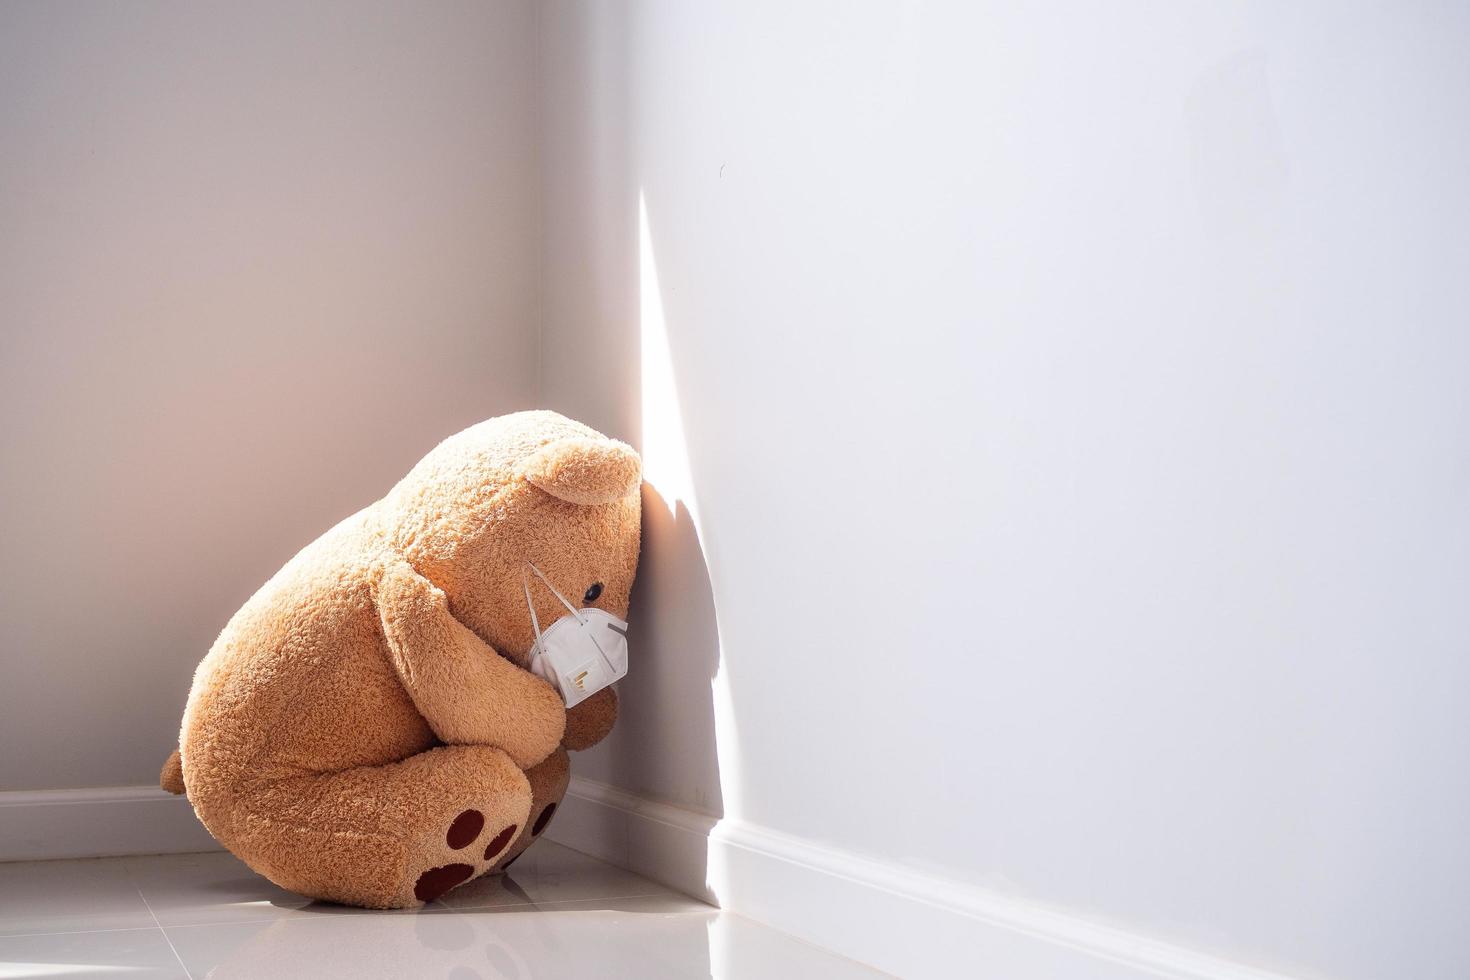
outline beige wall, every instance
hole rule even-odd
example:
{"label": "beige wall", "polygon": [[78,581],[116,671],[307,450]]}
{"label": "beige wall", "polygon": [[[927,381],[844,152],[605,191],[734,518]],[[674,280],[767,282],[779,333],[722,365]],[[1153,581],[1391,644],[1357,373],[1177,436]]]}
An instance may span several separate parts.
{"label": "beige wall", "polygon": [[426,6],[392,3],[202,4],[0,4],[0,659],[0,790],[149,782],[173,740],[193,668],[231,612],[301,545],[382,492],[440,437],[483,417],[532,405],[536,391],[536,187],[531,4],[523,2]]}

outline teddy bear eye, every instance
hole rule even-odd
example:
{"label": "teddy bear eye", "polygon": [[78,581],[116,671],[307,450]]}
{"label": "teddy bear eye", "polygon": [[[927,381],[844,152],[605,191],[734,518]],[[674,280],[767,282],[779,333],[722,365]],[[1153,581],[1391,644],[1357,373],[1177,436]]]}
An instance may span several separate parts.
{"label": "teddy bear eye", "polygon": [[603,589],[603,584],[599,582],[590,586],[584,595],[583,600],[584,604],[589,605],[596,601],[602,593]]}

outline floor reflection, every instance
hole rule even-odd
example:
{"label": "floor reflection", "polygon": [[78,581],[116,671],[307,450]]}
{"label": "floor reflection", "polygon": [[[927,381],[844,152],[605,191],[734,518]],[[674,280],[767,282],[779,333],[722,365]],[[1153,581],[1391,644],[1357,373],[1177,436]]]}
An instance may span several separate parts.
{"label": "floor reflection", "polygon": [[716,909],[679,897],[647,896],[543,905],[515,905],[457,911],[444,908],[407,916],[291,917],[259,922],[170,930],[176,950],[192,975],[223,978],[277,976],[442,977],[454,980],[529,980],[534,977],[711,977],[708,922],[720,916]]}
{"label": "floor reflection", "polygon": [[875,975],[858,966],[549,840],[542,840],[509,873],[460,887],[424,909],[378,912],[318,902],[279,889],[224,852],[99,860],[0,864],[0,976],[293,977],[412,977],[481,980],[546,978],[835,977]]}

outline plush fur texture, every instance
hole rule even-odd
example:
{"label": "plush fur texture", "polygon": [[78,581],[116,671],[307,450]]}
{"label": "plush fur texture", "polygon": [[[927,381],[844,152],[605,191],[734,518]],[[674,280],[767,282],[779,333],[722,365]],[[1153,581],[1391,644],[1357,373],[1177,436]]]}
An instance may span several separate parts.
{"label": "plush fur texture", "polygon": [[[489,420],[447,439],[422,460],[386,497],[337,525],[294,557],[234,615],[198,668],[183,719],[179,751],[166,762],[159,780],[166,790],[184,791],[209,832],[250,866],[283,887],[314,897],[375,908],[411,907],[514,860],[544,828],[569,783],[566,749],[581,750],[603,739],[616,720],[617,698],[610,688],[567,710],[553,688],[527,670],[534,637],[521,581],[530,561],[574,604],[600,582],[596,605],[625,618],[640,546],[639,459],[629,447],[552,412],[527,412]],[[542,624],[554,622],[565,610],[538,582],[530,591]]]}

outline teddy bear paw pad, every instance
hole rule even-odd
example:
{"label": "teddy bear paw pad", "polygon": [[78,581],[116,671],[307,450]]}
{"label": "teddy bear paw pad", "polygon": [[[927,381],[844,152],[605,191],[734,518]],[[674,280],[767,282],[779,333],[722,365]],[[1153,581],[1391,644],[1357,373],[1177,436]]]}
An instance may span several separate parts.
{"label": "teddy bear paw pad", "polygon": [[543,809],[536,820],[532,830],[532,836],[539,836],[550,822],[557,807],[556,803],[552,802]]}
{"label": "teddy bear paw pad", "polygon": [[490,861],[502,852],[513,840],[518,829],[517,824],[511,824],[493,838],[484,852],[484,860]]}
{"label": "teddy bear paw pad", "polygon": [[415,886],[415,895],[421,902],[430,902],[452,888],[464,882],[473,874],[475,868],[466,864],[451,864],[429,869],[420,875]]}
{"label": "teddy bear paw pad", "polygon": [[466,847],[477,839],[484,825],[484,816],[479,810],[468,809],[459,814],[451,825],[446,835],[446,843],[452,849],[458,850]]}
{"label": "teddy bear paw pad", "polygon": [[[487,827],[495,827],[493,807],[462,809],[448,824],[447,830],[434,831],[435,843],[426,842],[431,853],[442,847],[448,850],[438,850],[439,860],[448,862],[430,867],[418,875],[412,889],[414,898],[423,903],[431,902],[489,869],[482,862],[490,862],[506,852],[516,838],[521,826],[519,822],[511,822],[492,836],[481,859],[477,842],[487,836]],[[473,844],[476,849],[467,851]]]}

